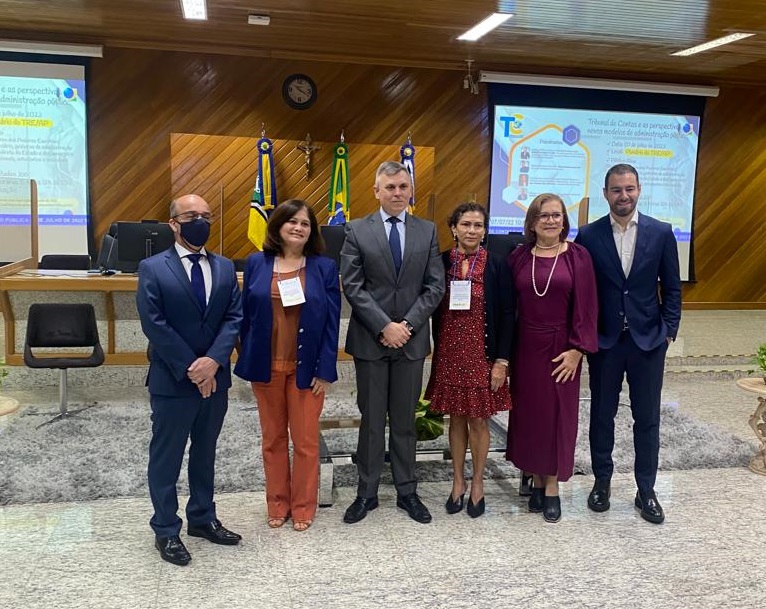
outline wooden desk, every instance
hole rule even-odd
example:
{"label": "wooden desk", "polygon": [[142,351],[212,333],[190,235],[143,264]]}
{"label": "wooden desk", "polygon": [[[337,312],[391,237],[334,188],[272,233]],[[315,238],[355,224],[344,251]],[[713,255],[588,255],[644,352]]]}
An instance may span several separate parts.
{"label": "wooden desk", "polygon": [[[135,295],[138,279],[136,275],[119,273],[111,276],[97,275],[38,275],[33,269],[0,277],[0,309],[4,313],[5,336],[4,352],[6,365],[23,366],[23,348],[26,331],[26,322],[29,306],[36,302],[90,303],[94,305],[101,342],[105,352],[105,365],[147,365],[146,353],[147,341],[141,329],[135,302]],[[352,359],[341,349],[345,339],[345,329],[350,312],[344,298],[339,352],[338,357],[340,361]],[[237,273],[241,289],[243,280],[242,273]]]}
{"label": "wooden desk", "polygon": [[758,405],[756,409],[749,419],[749,424],[761,445],[760,451],[752,458],[749,466],[752,471],[766,476],[766,381],[762,378],[743,378],[736,381],[737,385],[742,389],[750,392],[758,394]]}
{"label": "wooden desk", "polygon": [[137,276],[117,274],[112,276],[90,275],[85,276],[49,275],[36,275],[34,270],[21,273],[0,278],[0,306],[4,314],[5,332],[5,361],[7,365],[23,366],[23,349],[29,305],[36,302],[62,302],[67,303],[86,302],[94,305],[102,344],[105,349],[105,365],[146,365],[146,340],[141,331],[135,303],[135,293],[137,286]]}

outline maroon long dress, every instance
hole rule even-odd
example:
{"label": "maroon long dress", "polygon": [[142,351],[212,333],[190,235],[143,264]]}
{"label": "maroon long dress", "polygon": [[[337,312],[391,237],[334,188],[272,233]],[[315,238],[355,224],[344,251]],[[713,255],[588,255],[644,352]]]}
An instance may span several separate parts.
{"label": "maroon long dress", "polygon": [[465,279],[461,266],[466,257],[453,250],[451,257],[454,271],[447,272],[447,290],[440,306],[441,320],[436,350],[432,362],[433,370],[424,396],[431,401],[430,410],[434,412],[476,418],[488,418],[500,411],[510,410],[511,404],[508,383],[493,392],[490,386],[492,363],[486,359],[484,346],[485,314],[484,272],[487,261],[487,250],[479,249],[471,280],[471,302],[469,310],[449,310],[450,284],[451,279]]}
{"label": "maroon long dress", "polygon": [[[516,344],[512,360],[511,391],[514,407],[510,414],[506,457],[521,470],[543,476],[557,475],[559,481],[567,481],[573,473],[575,443],[577,437],[581,364],[573,380],[557,384],[551,374],[558,364],[551,361],[567,349],[575,348],[589,352],[597,351],[597,320],[598,306],[595,277],[590,257],[585,248],[569,242],[567,251],[560,254],[546,294],[541,297],[534,292],[532,281],[532,255],[530,245],[519,247],[509,257],[517,299],[517,313]],[[537,257],[535,264],[535,279],[538,291],[544,291],[555,259]]]}

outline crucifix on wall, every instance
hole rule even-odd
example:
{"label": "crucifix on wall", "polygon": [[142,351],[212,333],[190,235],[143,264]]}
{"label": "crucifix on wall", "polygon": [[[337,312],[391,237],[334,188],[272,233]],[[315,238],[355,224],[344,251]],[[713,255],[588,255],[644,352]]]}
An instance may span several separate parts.
{"label": "crucifix on wall", "polygon": [[305,171],[305,178],[308,182],[310,179],[312,153],[317,150],[321,150],[321,147],[313,143],[309,132],[307,134],[306,139],[299,144],[296,148],[302,151],[304,155]]}

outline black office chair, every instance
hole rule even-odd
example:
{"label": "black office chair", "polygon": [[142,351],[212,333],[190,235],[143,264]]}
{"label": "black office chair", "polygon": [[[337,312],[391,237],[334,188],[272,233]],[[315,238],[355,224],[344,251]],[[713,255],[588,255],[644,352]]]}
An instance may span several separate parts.
{"label": "black office chair", "polygon": [[43,256],[38,265],[38,269],[61,270],[90,270],[91,264],[89,255],[50,254]]}
{"label": "black office chair", "polygon": [[325,248],[324,255],[333,259],[339,267],[340,264],[340,253],[345,240],[345,225],[320,225],[320,232],[325,243]]}
{"label": "black office chair", "polygon": [[486,249],[498,255],[504,259],[518,246],[524,244],[526,240],[523,233],[510,233],[506,234],[488,234],[486,240]]}
{"label": "black office chair", "polygon": [[[31,368],[60,369],[60,399],[59,412],[51,419],[41,424],[38,428],[57,420],[73,416],[82,410],[69,411],[67,407],[67,368],[100,366],[104,361],[104,353],[100,344],[94,307],[90,304],[37,303],[30,305],[24,351],[24,363]],[[31,350],[36,348],[49,349],[67,347],[92,347],[92,354],[84,356],[77,354],[63,353],[54,357],[36,357]]]}

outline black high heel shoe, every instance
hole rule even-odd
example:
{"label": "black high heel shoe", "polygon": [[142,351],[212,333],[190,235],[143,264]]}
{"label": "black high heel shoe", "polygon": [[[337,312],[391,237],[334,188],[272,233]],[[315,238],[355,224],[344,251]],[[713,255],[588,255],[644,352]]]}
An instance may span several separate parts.
{"label": "black high heel shoe", "polygon": [[528,503],[528,511],[532,513],[539,513],[543,511],[544,503],[544,495],[545,489],[541,487],[542,488],[532,487],[531,494]]}
{"label": "black high heel shoe", "polygon": [[551,523],[557,523],[561,518],[561,505],[559,496],[545,496],[543,502],[543,517],[546,522]]}
{"label": "black high heel shoe", "polygon": [[485,511],[485,499],[483,496],[475,505],[469,496],[469,499],[466,510],[468,514],[471,518],[476,518],[482,515]]}
{"label": "black high heel shoe", "polygon": [[451,493],[450,494],[446,502],[445,507],[448,514],[455,514],[463,510],[465,490],[456,501],[454,500]]}
{"label": "black high heel shoe", "polygon": [[532,474],[527,474],[526,472],[522,472],[519,488],[519,496],[531,496],[532,492],[533,482],[533,478]]}

